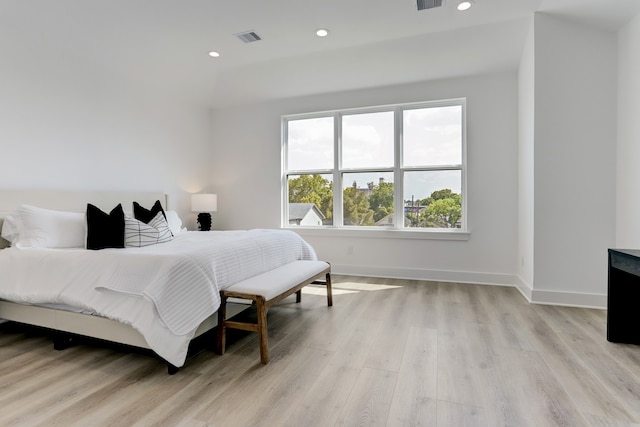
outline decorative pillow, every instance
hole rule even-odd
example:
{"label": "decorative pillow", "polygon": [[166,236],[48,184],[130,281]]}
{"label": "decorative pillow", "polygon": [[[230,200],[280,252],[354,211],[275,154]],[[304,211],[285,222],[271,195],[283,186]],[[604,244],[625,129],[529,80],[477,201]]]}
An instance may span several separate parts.
{"label": "decorative pillow", "polygon": [[176,211],[169,210],[165,212],[167,222],[173,236],[175,236],[181,232],[182,226],[182,221],[178,215]]}
{"label": "decorative pillow", "polygon": [[166,215],[159,200],[157,200],[154,204],[150,210],[148,210],[136,202],[133,202],[133,206],[134,218],[147,224],[156,216],[158,212],[161,212],[166,221]]}
{"label": "decorative pillow", "polygon": [[13,244],[17,243],[19,236],[19,231],[21,227],[21,223],[19,223],[20,215],[15,211],[5,217],[3,223],[1,234],[1,237]]}
{"label": "decorative pillow", "polygon": [[125,247],[141,247],[168,242],[173,238],[167,222],[159,211],[158,214],[147,224],[134,218],[125,216]]}
{"label": "decorative pillow", "polygon": [[88,204],[86,213],[87,233],[87,249],[97,250],[108,248],[124,248],[124,231],[125,225],[124,212],[120,203],[108,214],[92,204]]}
{"label": "decorative pillow", "polygon": [[84,247],[85,228],[84,221],[84,213],[52,210],[28,205],[22,205],[5,219],[3,226],[2,236],[16,247],[53,248],[69,248]]}

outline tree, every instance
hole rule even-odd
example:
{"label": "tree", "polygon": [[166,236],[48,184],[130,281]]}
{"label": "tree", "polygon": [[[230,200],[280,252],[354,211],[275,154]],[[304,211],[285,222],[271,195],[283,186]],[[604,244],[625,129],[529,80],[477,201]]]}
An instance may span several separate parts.
{"label": "tree", "polygon": [[453,193],[451,189],[444,189],[440,190],[433,191],[430,197],[418,201],[418,205],[423,206],[427,206],[434,201],[445,199],[453,197],[457,193]]}
{"label": "tree", "polygon": [[311,175],[302,175],[297,178],[290,179],[288,184],[289,190],[289,203],[314,203],[326,217],[326,219],[333,219],[333,183],[317,174]]}
{"label": "tree", "polygon": [[394,184],[391,182],[381,182],[378,186],[374,186],[373,190],[369,198],[369,203],[370,207],[374,212],[373,216],[374,222],[376,222],[388,215],[394,212],[393,206],[394,202]]}
{"label": "tree", "polygon": [[458,194],[454,193],[453,193],[451,189],[444,189],[440,190],[433,191],[430,197],[432,201],[440,200],[454,197],[455,196],[459,196]]}
{"label": "tree", "polygon": [[451,228],[455,228],[459,227],[459,222],[462,216],[461,195],[453,192],[447,188],[442,190],[434,191],[431,196],[427,200],[427,207],[421,213],[419,218],[426,223],[427,227]]}
{"label": "tree", "polygon": [[370,208],[369,202],[368,198],[364,192],[357,189],[357,184],[354,182],[352,186],[344,189],[343,194],[343,199],[344,225],[370,226],[375,224],[373,217],[374,212]]}

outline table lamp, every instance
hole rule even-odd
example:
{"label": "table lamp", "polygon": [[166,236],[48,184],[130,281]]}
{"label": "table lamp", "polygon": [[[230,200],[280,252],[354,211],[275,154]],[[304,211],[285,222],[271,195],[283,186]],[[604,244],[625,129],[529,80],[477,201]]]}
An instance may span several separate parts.
{"label": "table lamp", "polygon": [[197,220],[200,231],[211,231],[212,221],[211,212],[217,212],[217,194],[191,194],[191,210],[198,213]]}

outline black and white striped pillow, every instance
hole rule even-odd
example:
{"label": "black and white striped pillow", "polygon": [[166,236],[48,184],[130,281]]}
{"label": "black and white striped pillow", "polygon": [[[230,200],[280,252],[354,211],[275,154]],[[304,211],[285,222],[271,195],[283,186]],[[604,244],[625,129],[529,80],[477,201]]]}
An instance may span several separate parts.
{"label": "black and white striped pillow", "polygon": [[163,243],[170,241],[173,237],[166,220],[162,212],[158,212],[154,218],[147,224],[129,216],[125,216],[125,247],[140,247]]}

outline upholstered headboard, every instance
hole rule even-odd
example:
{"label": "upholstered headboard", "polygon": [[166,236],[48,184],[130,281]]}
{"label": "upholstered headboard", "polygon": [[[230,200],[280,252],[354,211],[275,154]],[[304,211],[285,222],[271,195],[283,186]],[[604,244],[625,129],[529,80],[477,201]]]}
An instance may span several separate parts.
{"label": "upholstered headboard", "polygon": [[[4,218],[7,214],[24,204],[50,209],[80,212],[85,212],[87,203],[91,203],[108,212],[120,202],[126,212],[131,212],[133,200],[150,208],[156,200],[160,200],[166,210],[167,208],[167,195],[161,192],[133,192],[75,191],[37,190],[0,190],[0,230]],[[10,243],[0,237],[0,248],[7,247]]]}

